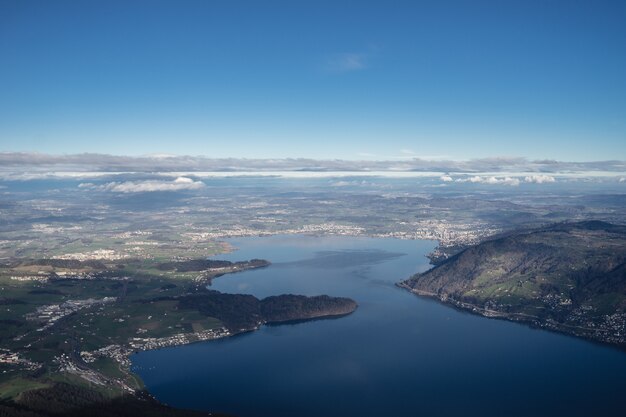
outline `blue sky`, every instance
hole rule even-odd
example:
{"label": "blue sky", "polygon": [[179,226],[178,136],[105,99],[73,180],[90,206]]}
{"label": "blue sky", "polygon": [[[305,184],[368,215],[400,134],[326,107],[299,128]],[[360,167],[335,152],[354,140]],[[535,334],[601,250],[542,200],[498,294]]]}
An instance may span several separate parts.
{"label": "blue sky", "polygon": [[158,153],[257,158],[301,157],[327,159],[466,159],[495,156],[517,156],[582,161],[626,158],[626,1],[477,1],[248,1],[42,1],[0,0],[0,151],[35,151],[55,154],[88,152],[133,155]]}

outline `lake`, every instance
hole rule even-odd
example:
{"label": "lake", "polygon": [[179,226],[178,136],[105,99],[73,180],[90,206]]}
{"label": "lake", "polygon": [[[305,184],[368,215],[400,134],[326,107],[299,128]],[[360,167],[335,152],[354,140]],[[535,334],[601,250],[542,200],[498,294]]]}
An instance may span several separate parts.
{"label": "lake", "polygon": [[258,238],[238,238],[227,241],[239,250],[217,257],[233,261],[262,258],[273,262],[270,267],[221,277],[214,280],[211,288],[224,292],[252,294],[260,298],[285,293],[350,297],[360,305],[357,311],[346,317],[297,323],[266,326],[257,331],[219,340],[139,353],[132,356],[133,368],[143,379],[148,389],[157,399],[172,406],[229,413],[242,417],[422,416],[623,416],[626,409],[626,354],[616,349],[502,320],[489,319],[456,310],[432,300],[415,296],[393,284],[429,267],[425,256],[436,246],[436,242],[372,238],[289,235]]}

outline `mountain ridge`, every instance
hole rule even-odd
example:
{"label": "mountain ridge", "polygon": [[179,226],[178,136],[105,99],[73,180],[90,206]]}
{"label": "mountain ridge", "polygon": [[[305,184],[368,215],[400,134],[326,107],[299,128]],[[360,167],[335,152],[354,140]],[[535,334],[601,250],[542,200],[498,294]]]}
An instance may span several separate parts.
{"label": "mountain ridge", "polygon": [[416,294],[436,298],[443,302],[486,316],[525,322],[534,325],[626,348],[625,328],[626,320],[626,226],[599,221],[558,223],[534,229],[509,232],[465,249],[438,264],[426,272],[417,274],[398,284]]}

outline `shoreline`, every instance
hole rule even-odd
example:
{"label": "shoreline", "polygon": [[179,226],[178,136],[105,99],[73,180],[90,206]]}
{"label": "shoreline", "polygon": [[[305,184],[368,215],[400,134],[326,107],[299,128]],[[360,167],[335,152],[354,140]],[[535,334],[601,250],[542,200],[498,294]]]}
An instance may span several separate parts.
{"label": "shoreline", "polygon": [[[315,314],[300,318],[280,320],[271,320],[260,322],[253,326],[236,330],[229,330],[224,327],[216,329],[215,334],[208,331],[188,333],[179,333],[160,338],[130,339],[120,343],[107,345],[91,351],[80,351],[80,345],[74,355],[56,356],[56,362],[59,366],[57,372],[85,381],[96,390],[105,389],[115,397],[123,397],[127,396],[140,399],[150,398],[162,405],[167,405],[160,401],[148,390],[140,374],[132,370],[132,355],[151,350],[155,350],[232,337],[254,332],[264,325],[275,326],[297,324],[309,321],[338,319],[352,314],[358,307],[355,301],[354,306],[350,306],[346,309],[322,314]],[[270,266],[270,262],[262,260],[262,264],[252,264],[247,261],[235,262],[229,267],[218,270],[200,272],[188,282],[193,287],[211,288],[212,280],[228,274],[263,268]],[[373,239],[393,239],[423,241],[431,241],[437,244],[435,249],[440,247],[441,243],[437,238],[424,238],[416,236],[384,236],[368,233],[332,233],[316,231],[300,231],[296,233],[286,233],[282,231],[275,231],[257,236],[262,237],[297,234],[318,237],[322,236]],[[231,236],[225,236],[217,240],[222,252],[211,257],[213,260],[221,254],[237,252],[239,248],[227,241]],[[107,359],[119,370],[119,375],[104,373],[98,363],[91,364],[99,359]],[[84,360],[91,355],[93,360]],[[236,237],[252,237],[244,235]],[[49,382],[55,384],[54,379]]]}
{"label": "shoreline", "polygon": [[[132,371],[132,355],[147,351],[187,345],[232,337],[259,330],[263,325],[274,326],[319,320],[340,318],[351,314],[358,308],[358,304],[352,300],[353,304],[344,309],[334,310],[328,313],[307,315],[299,318],[279,320],[266,320],[258,322],[253,326],[234,330],[224,326],[217,328],[198,332],[178,333],[158,338],[145,338],[135,337],[128,340],[123,344],[112,344],[90,351],[82,351],[74,358],[58,358],[60,365],[59,371],[72,374],[101,386],[106,386],[139,398],[148,396],[158,401],[145,387],[143,380],[139,374]],[[269,261],[262,259],[255,259],[246,261],[232,262],[231,266],[206,270],[191,281],[192,285],[196,288],[211,289],[213,279],[236,273],[266,268],[273,264]],[[108,376],[91,366],[91,363],[103,358],[108,359],[115,363],[123,377]],[[222,242],[227,248],[227,253],[236,252],[238,248],[227,242]]]}
{"label": "shoreline", "polygon": [[[490,319],[502,320],[525,325],[533,329],[544,330],[582,340],[621,351],[626,353],[626,346],[608,341],[592,336],[588,332],[598,332],[598,329],[585,328],[554,322],[547,322],[536,316],[527,315],[522,313],[507,313],[494,310],[490,310],[468,303],[456,300],[449,297],[443,297],[435,293],[412,288],[405,283],[405,280],[394,284],[398,287],[403,289],[416,296],[434,300],[443,305],[471,314]],[[578,333],[568,329],[579,329],[587,332]]]}
{"label": "shoreline", "polygon": [[[123,373],[139,382],[145,387],[143,380],[139,374],[131,370],[132,365],[131,356],[143,352],[189,345],[202,342],[208,342],[221,339],[225,339],[257,331],[263,326],[275,326],[297,324],[320,320],[330,320],[345,317],[355,312],[358,306],[355,302],[354,308],[346,312],[315,315],[297,319],[265,321],[257,323],[254,327],[232,331],[224,327],[203,332],[181,333],[162,338],[146,338],[143,344],[132,345],[132,341],[125,345],[110,345],[88,353],[96,358],[101,357],[106,357],[116,362]],[[84,361],[81,365],[86,367],[92,372],[99,374],[101,381],[118,387],[127,393],[138,397],[149,396],[158,401],[147,389],[139,387],[135,388],[131,387],[119,379],[108,377],[89,366],[89,362]],[[107,355],[103,352],[109,352],[115,355]]]}

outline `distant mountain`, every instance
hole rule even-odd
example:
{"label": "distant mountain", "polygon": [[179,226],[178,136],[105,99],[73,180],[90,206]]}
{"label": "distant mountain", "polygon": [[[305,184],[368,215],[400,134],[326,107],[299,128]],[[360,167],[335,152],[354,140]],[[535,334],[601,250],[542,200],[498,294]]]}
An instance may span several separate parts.
{"label": "distant mountain", "polygon": [[486,316],[510,319],[595,340],[626,347],[626,227],[598,221],[587,221],[575,223],[560,223],[538,229],[514,232],[473,246],[442,262],[427,272],[417,274],[399,285],[417,294],[434,297],[442,301]]}

